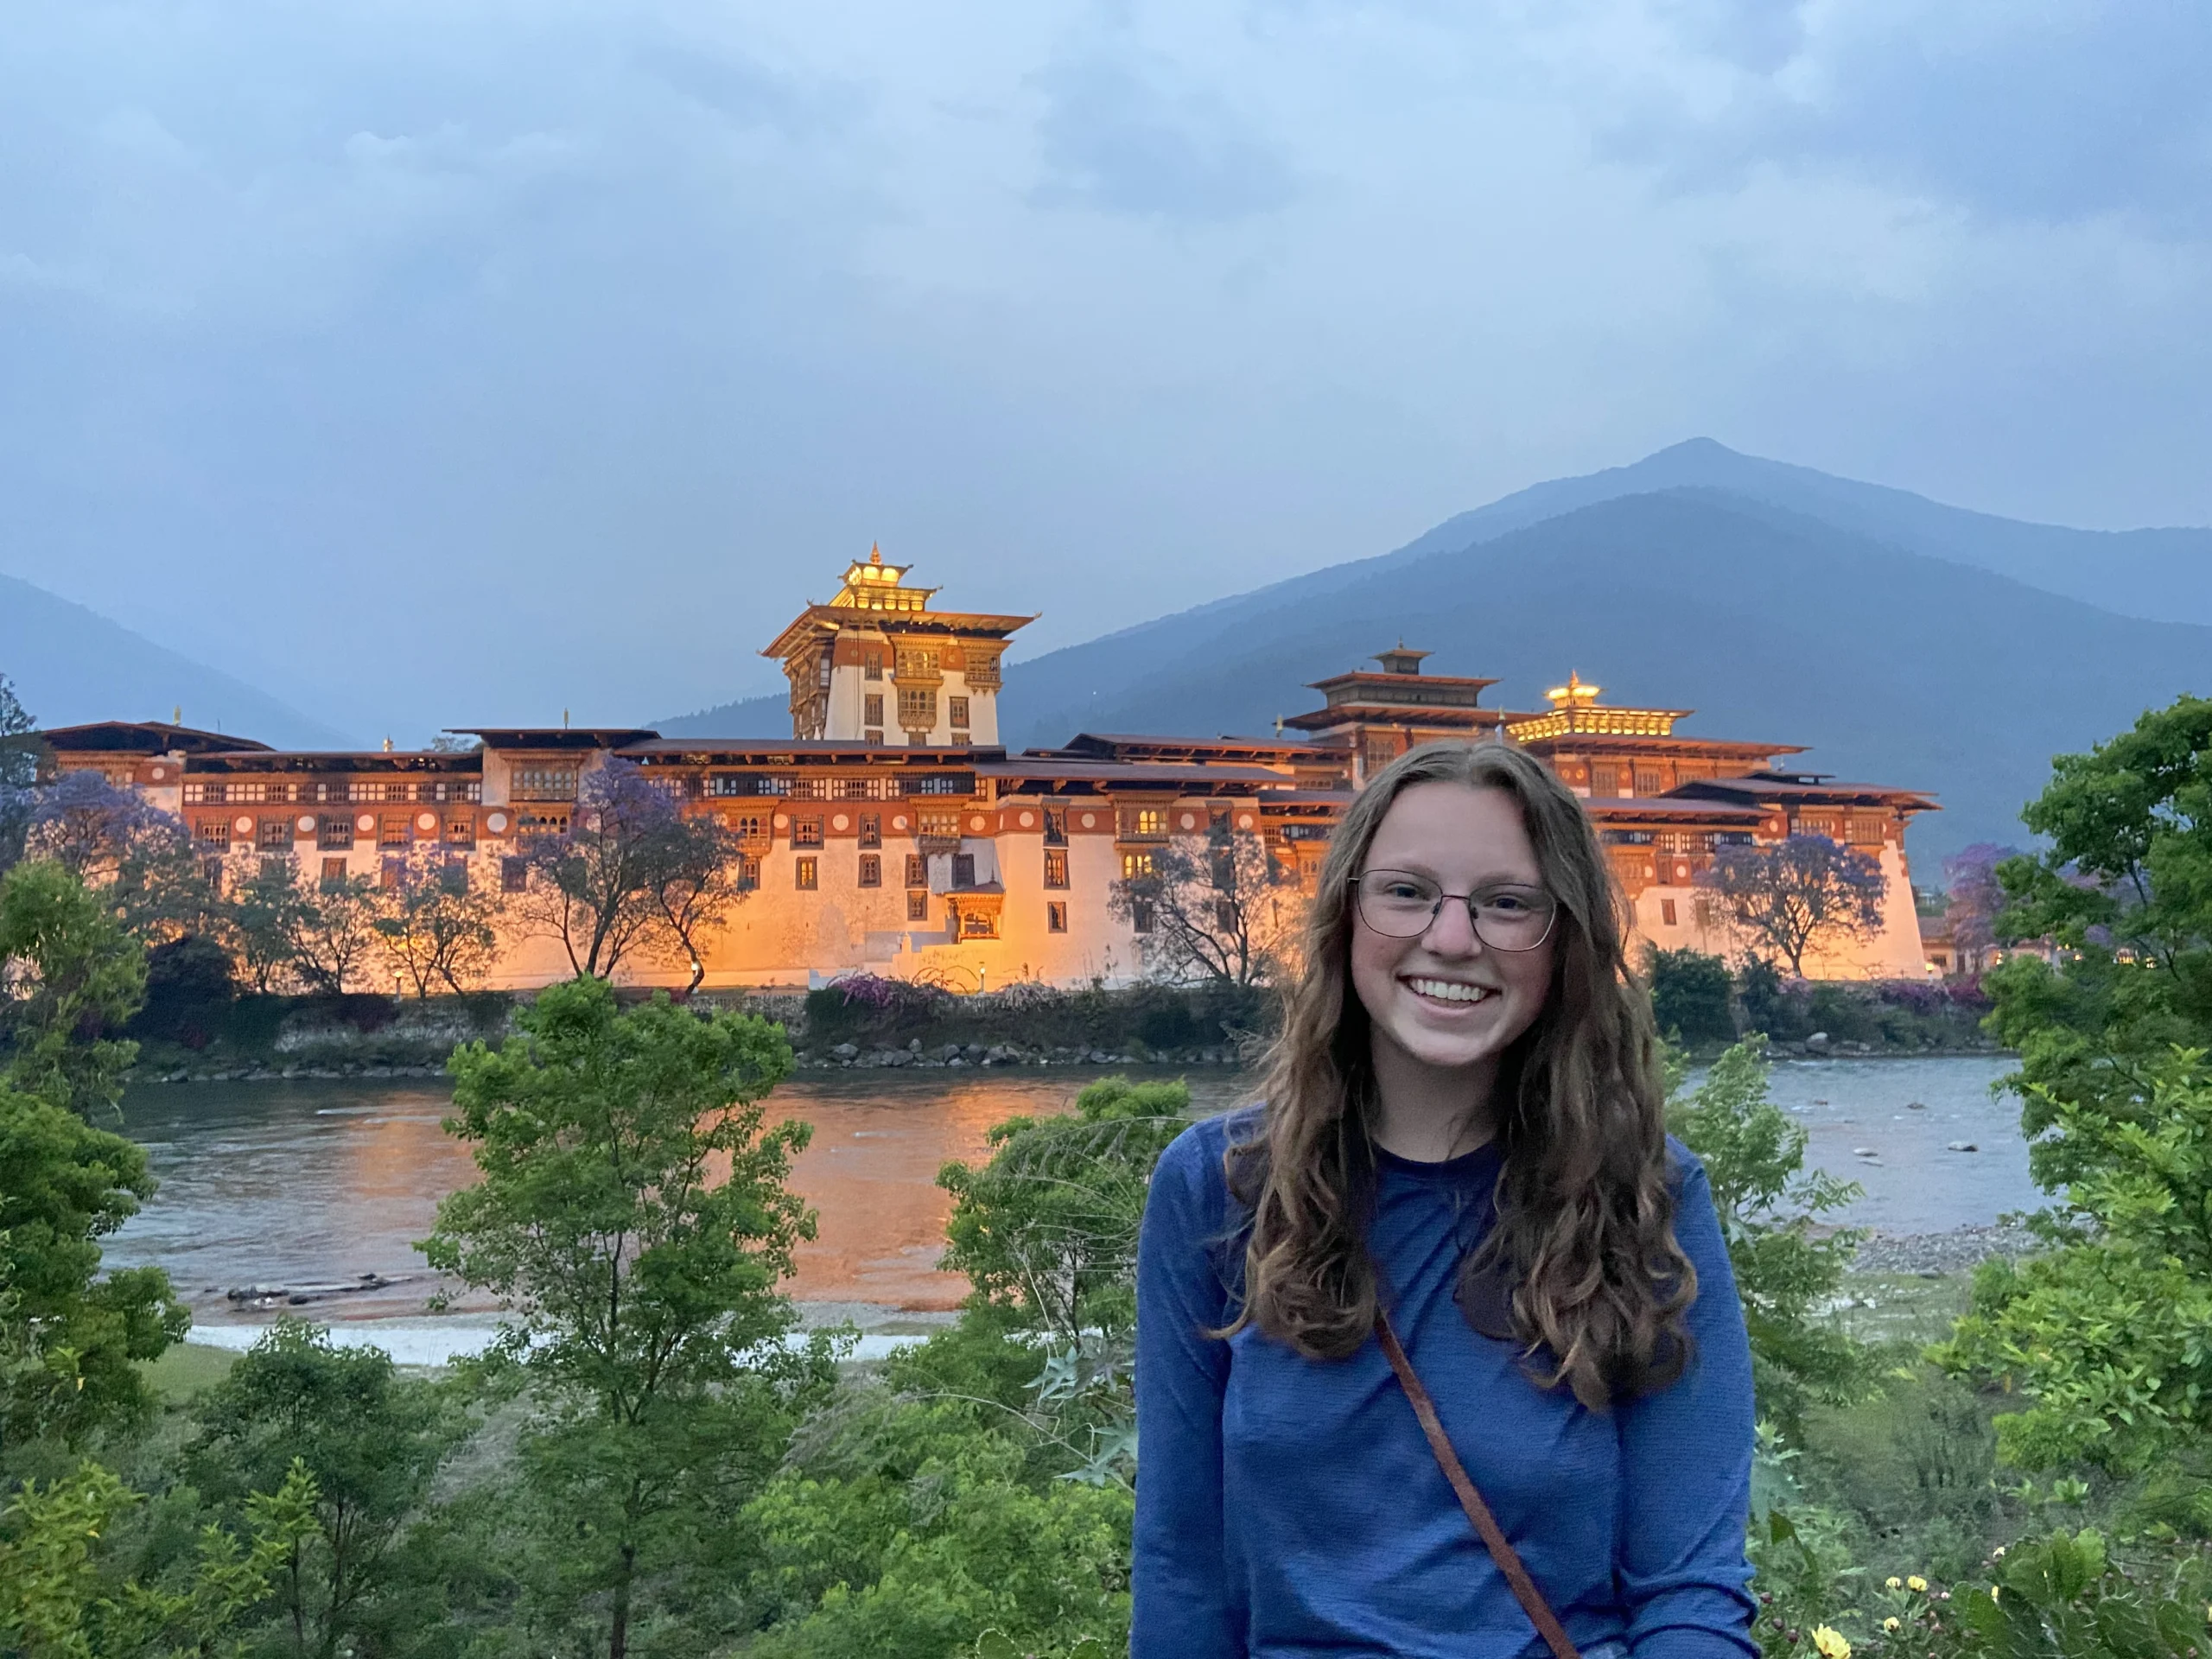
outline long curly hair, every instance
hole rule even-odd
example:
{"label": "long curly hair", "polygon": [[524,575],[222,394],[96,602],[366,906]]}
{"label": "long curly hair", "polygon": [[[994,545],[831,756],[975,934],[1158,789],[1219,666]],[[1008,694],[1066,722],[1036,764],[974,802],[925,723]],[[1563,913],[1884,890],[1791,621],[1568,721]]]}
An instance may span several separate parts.
{"label": "long curly hair", "polygon": [[1248,1325],[1313,1358],[1344,1358],[1363,1345],[1375,1323],[1378,1284],[1363,1238],[1376,1176],[1369,1127],[1376,1103],[1369,1014],[1349,984],[1354,883],[1387,810],[1406,788],[1437,781],[1505,791],[1516,801],[1547,889],[1557,903],[1551,985],[1539,1017],[1502,1057],[1493,1106],[1503,1156],[1494,1229],[1462,1266],[1459,1302],[1475,1328],[1521,1341],[1527,1372],[1542,1387],[1567,1386],[1591,1409],[1672,1382],[1689,1357],[1682,1313],[1695,1295],[1695,1272],[1675,1238],[1658,1052],[1647,999],[1627,968],[1620,896],[1593,829],[1574,795],[1541,762],[1505,744],[1434,742],[1401,756],[1370,782],[1333,834],[1304,931],[1302,975],[1287,992],[1282,1029],[1271,1051],[1259,1132],[1226,1154],[1230,1188],[1249,1211],[1243,1306],[1224,1336]]}

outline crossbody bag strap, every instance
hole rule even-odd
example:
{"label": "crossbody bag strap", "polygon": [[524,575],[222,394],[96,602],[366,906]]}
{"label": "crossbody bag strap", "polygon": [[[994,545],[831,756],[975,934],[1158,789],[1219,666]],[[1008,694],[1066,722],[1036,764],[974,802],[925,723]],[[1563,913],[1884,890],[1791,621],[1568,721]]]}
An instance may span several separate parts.
{"label": "crossbody bag strap", "polygon": [[1580,1659],[1579,1653],[1499,1525],[1458,1456],[1440,1423],[1429,1395],[1403,1350],[1386,1313],[1378,1307],[1375,1327],[1378,1342],[1413,1409],[1432,1451],[1473,1527],[1518,1601],[1556,1659]]}

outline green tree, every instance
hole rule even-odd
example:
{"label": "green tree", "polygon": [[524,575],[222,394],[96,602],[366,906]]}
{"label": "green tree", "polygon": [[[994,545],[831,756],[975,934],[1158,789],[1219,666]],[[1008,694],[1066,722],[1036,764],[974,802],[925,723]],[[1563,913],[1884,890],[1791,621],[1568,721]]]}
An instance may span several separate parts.
{"label": "green tree", "polygon": [[1769,1098],[1764,1037],[1755,1034],[1724,1052],[1696,1089],[1671,1101],[1668,1126],[1704,1163],[1747,1322],[1759,1413],[1794,1433],[1810,1402],[1843,1402],[1864,1395],[1874,1382],[1871,1352],[1817,1310],[1837,1292],[1861,1234],[1832,1228],[1821,1218],[1859,1196],[1857,1185],[1803,1166],[1808,1133]]}
{"label": "green tree", "polygon": [[265,995],[297,983],[302,941],[314,906],[314,899],[304,890],[288,861],[271,858],[232,889],[227,908],[227,937],[251,988]]}
{"label": "green tree", "polygon": [[2101,1137],[2044,1134],[2056,1126],[2062,1103],[2147,1127],[2152,1088],[2173,1048],[2212,1045],[2212,701],[2184,696],[2089,753],[2055,758],[2051,784],[2022,811],[2024,823],[2050,842],[2043,855],[2007,860],[1996,871],[2008,902],[1995,925],[2000,940],[2050,938],[2063,954],[2057,968],[2024,954],[1999,965],[1983,978],[1995,1005],[1987,1026],[2022,1057],[2018,1078],[2032,1173],[2050,1191],[2094,1172]]}
{"label": "green tree", "polygon": [[145,951],[82,882],[52,860],[21,863],[0,879],[0,1024],[9,1040],[8,1063],[0,1086],[86,1116],[115,1107],[137,1052],[137,1044],[104,1034],[124,1025],[142,1004],[146,980]]}
{"label": "green tree", "polygon": [[24,836],[34,802],[32,792],[37,780],[41,747],[36,734],[36,721],[22,705],[8,677],[0,673],[0,874],[3,872],[22,855]]}
{"label": "green tree", "polygon": [[2068,1188],[2068,1209],[2043,1224],[2056,1249],[2017,1264],[1994,1260],[1977,1271],[1972,1309],[1934,1357],[1955,1374],[1999,1384],[2024,1404],[1997,1419],[2000,1455],[2018,1466],[2040,1469],[2085,1462],[2121,1472],[2140,1471],[2171,1456],[2198,1451],[2212,1425],[2212,1077],[2202,1050],[2174,1050],[2151,1071],[2142,1114],[2117,1117],[2098,1103],[2071,1103],[2031,1084],[2031,1097],[2070,1147],[2078,1173]]}
{"label": "green tree", "polygon": [[335,1346],[326,1330],[285,1319],[272,1327],[194,1407],[200,1429],[186,1460],[199,1491],[219,1502],[250,1503],[252,1492],[274,1489],[294,1467],[313,1477],[312,1528],[296,1532],[277,1570],[273,1591],[291,1652],[330,1656],[381,1633],[375,1599],[402,1524],[427,1495],[432,1475],[455,1438],[455,1414],[435,1385],[400,1376],[388,1354],[374,1348]]}
{"label": "green tree", "polygon": [[522,1033],[495,1051],[474,1043],[454,1054],[455,1111],[448,1128],[471,1144],[482,1179],[441,1204],[436,1232],[422,1245],[433,1267],[497,1295],[512,1314],[502,1349],[539,1413],[523,1441],[522,1461],[537,1532],[553,1562],[536,1582],[541,1618],[622,1659],[639,1619],[677,1617],[672,1586],[728,1528],[737,1508],[774,1469],[796,1414],[832,1375],[827,1342],[788,1344],[796,1314],[779,1287],[814,1218],[785,1185],[791,1160],[810,1138],[804,1123],[770,1123],[761,1101],[791,1065],[783,1031],[752,1015],[697,1016],[663,996],[626,1014],[603,981],[583,979],[546,989],[520,1017]]}
{"label": "green tree", "polygon": [[466,863],[432,849],[419,846],[400,864],[395,882],[384,891],[372,925],[385,961],[413,986],[419,1000],[425,1000],[438,984],[456,994],[473,988],[491,968],[497,948],[496,924],[502,907],[499,893],[471,882]]}
{"label": "green tree", "polygon": [[1647,948],[1645,968],[1656,1024],[1661,1032],[1673,1033],[1674,1039],[1690,1046],[1732,1042],[1736,1035],[1732,1009],[1732,980],[1726,959],[1687,947],[1674,950],[1653,945]]}
{"label": "green tree", "polygon": [[313,1528],[314,1481],[295,1465],[273,1492],[254,1495],[245,1505],[245,1538],[212,1525],[201,1530],[192,1559],[147,1584],[132,1578],[113,1586],[104,1574],[105,1547],[119,1520],[143,1500],[112,1471],[89,1461],[70,1475],[44,1486],[29,1481],[0,1513],[0,1652],[81,1659],[204,1654],[231,1649],[217,1645],[264,1598],[283,1558]]}
{"label": "green tree", "polygon": [[0,1445],[50,1433],[73,1444],[104,1424],[136,1422],[152,1408],[152,1396],[135,1362],[156,1358],[189,1326],[188,1314],[173,1298],[166,1274],[150,1267],[100,1274],[100,1239],[116,1231],[154,1191],[143,1150],[125,1138],[92,1128],[74,1113],[35,1096],[0,1090],[0,1350],[14,1349],[8,1395],[0,1401]]}

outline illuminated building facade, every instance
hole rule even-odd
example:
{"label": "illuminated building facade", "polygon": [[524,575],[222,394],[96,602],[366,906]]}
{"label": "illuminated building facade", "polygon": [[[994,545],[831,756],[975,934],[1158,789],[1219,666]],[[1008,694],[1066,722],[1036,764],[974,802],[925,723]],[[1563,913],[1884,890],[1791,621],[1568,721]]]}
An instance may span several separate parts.
{"label": "illuminated building facade", "polygon": [[[1573,675],[1540,713],[1518,714],[1481,704],[1493,680],[1423,674],[1424,652],[1397,646],[1366,669],[1316,682],[1324,706],[1287,721],[1274,740],[1081,734],[1061,747],[1010,753],[997,741],[1001,654],[1028,617],[933,611],[928,590],[874,554],[849,567],[832,601],[807,607],[768,646],[791,684],[790,740],[668,738],[645,728],[484,728],[471,752],[302,753],[174,725],[108,721],[44,734],[60,767],[95,769],[183,819],[214,880],[240,880],[268,860],[284,861],[305,881],[341,875],[392,880],[404,859],[427,852],[478,880],[513,887],[530,840],[567,830],[582,779],[613,760],[634,764],[688,811],[721,815],[741,848],[744,897],[702,957],[707,986],[804,984],[859,970],[977,989],[1029,980],[1067,983],[1134,978],[1143,963],[1142,918],[1114,903],[1116,887],[1173,841],[1225,830],[1262,837],[1296,891],[1310,892],[1332,828],[1363,781],[1407,748],[1433,739],[1516,743],[1544,759],[1588,804],[1643,939],[1725,952],[1738,947],[1696,877],[1721,846],[1817,833],[1871,854],[1890,878],[1889,914],[1878,936],[1808,960],[1821,977],[1923,977],[1925,972],[1904,845],[1907,823],[1935,804],[1924,796],[1793,769],[1794,747],[1680,736],[1687,710],[1614,707]],[[493,985],[524,988],[568,976],[568,961],[550,939],[506,938]],[[689,962],[626,963],[623,979],[681,985]]]}

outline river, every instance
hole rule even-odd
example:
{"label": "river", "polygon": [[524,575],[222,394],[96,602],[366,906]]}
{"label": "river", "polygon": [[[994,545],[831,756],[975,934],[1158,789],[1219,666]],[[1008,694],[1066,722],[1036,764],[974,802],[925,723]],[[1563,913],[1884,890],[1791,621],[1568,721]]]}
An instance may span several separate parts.
{"label": "river", "polygon": [[[166,1268],[206,1338],[235,1343],[289,1303],[238,1304],[228,1293],[247,1286],[328,1286],[373,1274],[391,1281],[379,1290],[321,1298],[302,1310],[320,1319],[387,1321],[392,1336],[419,1324],[432,1284],[411,1244],[431,1229],[437,1200],[474,1176],[466,1151],[439,1127],[449,1097],[442,1083],[268,1083],[146,1086],[125,1098],[123,1130],[146,1146],[161,1191],[107,1245],[110,1263]],[[1092,1074],[1070,1070],[803,1073],[778,1089],[773,1107],[813,1123],[813,1142],[795,1166],[794,1185],[819,1211],[819,1238],[801,1249],[792,1294],[802,1302],[942,1313],[957,1304],[965,1282],[935,1269],[950,1200],[932,1182],[943,1161],[985,1156],[988,1127],[1011,1116],[1064,1110]],[[1988,1085],[2011,1065],[2001,1058],[1781,1062],[1773,1068],[1772,1096],[1808,1128],[1811,1161],[1862,1184],[1866,1194],[1841,1218],[1892,1235],[1942,1231],[2044,1201],[2029,1181],[2014,1101],[1991,1097]],[[1249,1074],[1210,1070],[1187,1073],[1200,1110],[1238,1104],[1252,1084]]]}

